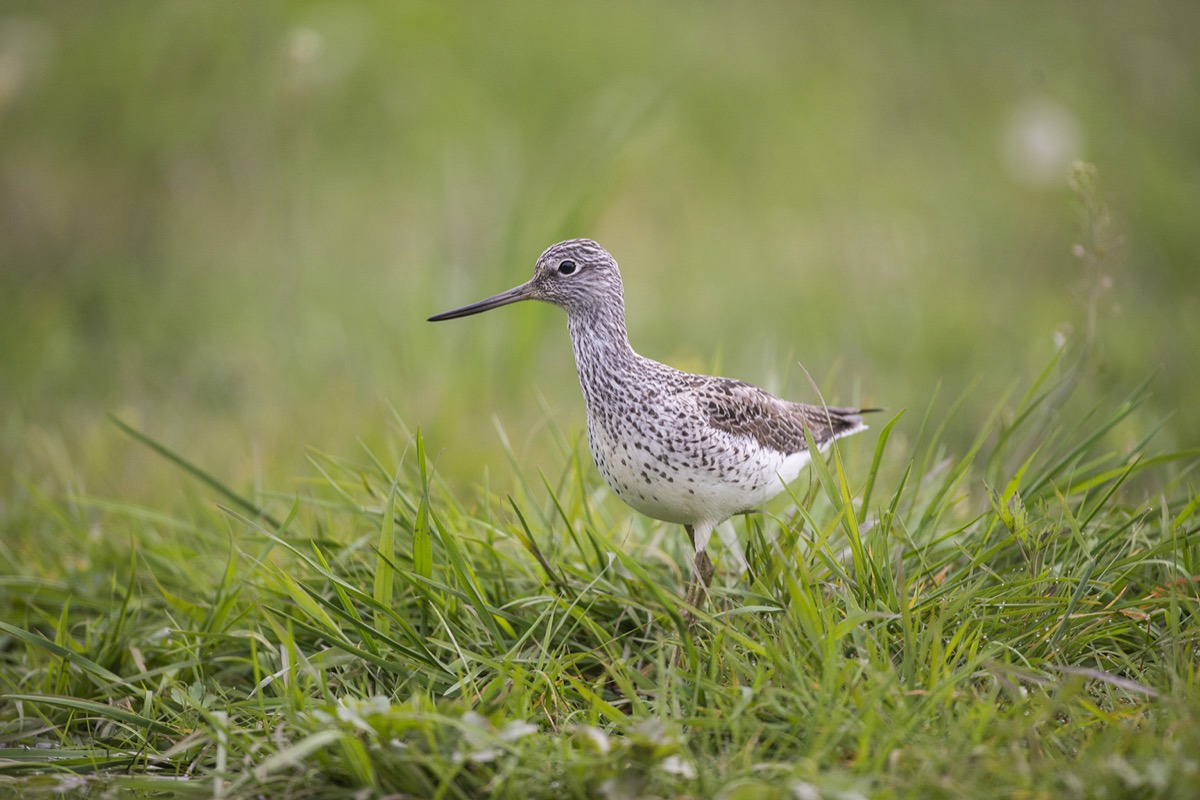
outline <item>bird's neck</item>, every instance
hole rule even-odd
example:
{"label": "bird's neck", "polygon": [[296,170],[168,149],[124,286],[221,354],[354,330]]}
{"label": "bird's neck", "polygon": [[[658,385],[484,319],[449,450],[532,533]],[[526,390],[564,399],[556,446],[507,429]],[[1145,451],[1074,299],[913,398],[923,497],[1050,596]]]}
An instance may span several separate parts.
{"label": "bird's neck", "polygon": [[638,358],[629,341],[626,329],[623,307],[611,307],[599,312],[577,312],[569,316],[568,323],[577,367],[586,402],[591,404],[597,391],[610,384]]}

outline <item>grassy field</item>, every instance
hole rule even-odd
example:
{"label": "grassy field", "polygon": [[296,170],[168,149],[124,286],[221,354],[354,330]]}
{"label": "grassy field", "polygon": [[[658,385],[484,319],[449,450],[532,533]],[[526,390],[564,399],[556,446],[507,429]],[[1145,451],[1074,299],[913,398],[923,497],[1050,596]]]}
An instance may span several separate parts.
{"label": "grassy field", "polygon": [[[1200,410],[1200,225],[1199,7],[1191,2],[986,4],[525,5],[116,2],[95,6],[0,3],[0,795],[396,797],[1200,797]],[[685,369],[739,376],[790,398],[885,406],[869,432],[846,441],[760,514],[736,518],[722,539],[712,603],[693,632],[679,615],[690,551],[679,529],[638,516],[607,492],[582,439],[583,411],[561,312],[529,304],[438,327],[424,317],[524,281],[544,246],[572,235],[599,239],[622,263],[632,341],[641,352]]]}

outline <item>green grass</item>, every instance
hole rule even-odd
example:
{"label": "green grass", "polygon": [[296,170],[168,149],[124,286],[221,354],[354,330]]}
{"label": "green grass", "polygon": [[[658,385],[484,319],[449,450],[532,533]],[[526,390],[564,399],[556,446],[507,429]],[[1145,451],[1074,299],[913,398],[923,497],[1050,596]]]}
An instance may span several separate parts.
{"label": "green grass", "polygon": [[1156,454],[1146,443],[1114,451],[1108,437],[1147,399],[1143,388],[1069,423],[1048,407],[1065,373],[1056,360],[1016,403],[1004,403],[969,453],[948,452],[932,406],[918,438],[904,450],[893,445],[898,413],[870,440],[846,443],[796,486],[795,502],[737,523],[747,566],[739,577],[731,553],[718,551],[724,573],[694,633],[679,616],[687,546],[675,529],[639,518],[597,488],[578,448],[567,442],[561,474],[530,478],[511,496],[460,496],[439,480],[419,432],[398,442],[401,457],[311,455],[312,477],[299,492],[238,494],[160,444],[145,442],[207,487],[175,513],[92,497],[28,498],[61,529],[60,550],[5,550],[2,779],[12,789],[100,788],[167,796],[340,796],[363,788],[373,795],[578,797],[709,796],[1184,796],[1200,776],[1200,694],[1198,690],[1200,535],[1194,452]]}

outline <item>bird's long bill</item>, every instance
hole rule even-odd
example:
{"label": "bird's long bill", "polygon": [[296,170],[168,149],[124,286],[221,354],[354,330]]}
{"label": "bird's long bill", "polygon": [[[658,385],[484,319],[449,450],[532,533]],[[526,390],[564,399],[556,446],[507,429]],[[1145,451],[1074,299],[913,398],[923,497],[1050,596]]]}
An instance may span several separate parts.
{"label": "bird's long bill", "polygon": [[475,303],[429,317],[427,321],[440,321],[454,319],[479,313],[506,305],[535,297],[534,289],[530,283],[526,283],[506,291]]}

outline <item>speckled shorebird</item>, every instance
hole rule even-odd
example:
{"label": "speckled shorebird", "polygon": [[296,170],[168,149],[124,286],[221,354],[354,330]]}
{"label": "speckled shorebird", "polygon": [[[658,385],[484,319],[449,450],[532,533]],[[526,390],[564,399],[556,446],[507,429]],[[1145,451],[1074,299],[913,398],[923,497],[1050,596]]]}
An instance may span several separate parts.
{"label": "speckled shorebird", "polygon": [[482,301],[430,317],[429,321],[449,320],[532,299],[549,302],[565,310],[587,413],[588,442],[598,469],[612,490],[631,507],[650,517],[683,525],[696,547],[687,603],[697,608],[704,600],[715,569],[705,549],[715,527],[732,516],[753,510],[782,491],[811,460],[804,429],[821,450],[834,440],[866,429],[859,415],[872,409],[815,406],[781,400],[748,383],[732,379],[685,373],[635,353],[627,337],[622,280],[616,261],[603,247],[588,238],[557,243],[541,253],[530,281]]}

